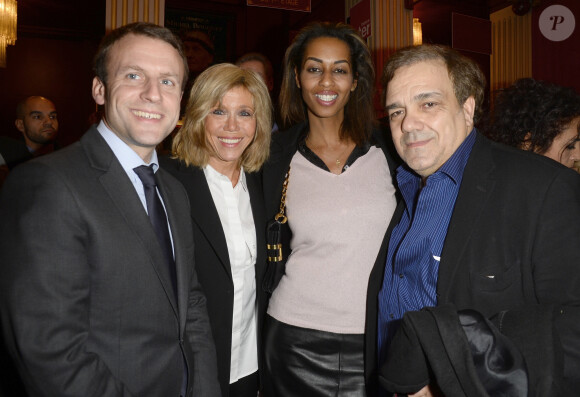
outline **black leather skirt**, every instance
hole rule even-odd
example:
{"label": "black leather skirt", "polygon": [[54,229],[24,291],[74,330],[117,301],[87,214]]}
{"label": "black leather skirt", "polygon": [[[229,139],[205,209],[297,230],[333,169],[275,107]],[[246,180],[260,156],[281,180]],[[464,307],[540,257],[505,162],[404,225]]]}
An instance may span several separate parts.
{"label": "black leather skirt", "polygon": [[364,366],[364,334],[339,334],[292,326],[279,321],[268,315],[265,320],[264,337],[265,371],[263,379],[263,397],[303,397],[332,396],[365,397]]}

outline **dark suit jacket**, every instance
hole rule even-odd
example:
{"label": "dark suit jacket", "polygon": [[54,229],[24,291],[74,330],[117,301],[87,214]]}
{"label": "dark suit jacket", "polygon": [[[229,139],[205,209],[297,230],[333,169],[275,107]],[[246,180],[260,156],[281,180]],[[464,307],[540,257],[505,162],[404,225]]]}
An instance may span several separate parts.
{"label": "dark suit jacket", "polygon": [[445,304],[435,307],[428,307],[418,311],[411,311],[404,314],[400,327],[391,344],[386,360],[379,373],[379,381],[386,390],[401,394],[413,393],[432,383],[436,383],[441,395],[457,397],[528,397],[528,380],[526,366],[521,353],[512,341],[480,313],[470,309],[459,311],[451,304]]}
{"label": "dark suit jacket", "polygon": [[[292,158],[297,151],[299,138],[304,128],[306,128],[305,124],[299,124],[288,130],[274,133],[272,138],[270,158],[263,169],[263,178],[264,192],[267,220],[273,219],[279,210],[283,182]],[[366,340],[365,345],[365,377],[369,396],[373,396],[378,387],[376,356],[376,343],[369,344]],[[390,138],[384,128],[373,131],[373,138],[378,147],[382,149],[388,162],[392,177],[395,184],[395,173],[399,160]],[[369,288],[378,279],[382,279],[386,257],[386,252],[388,241],[388,237],[393,226],[392,221],[385,235],[379,252],[369,278]],[[365,333],[371,332],[376,336],[377,296],[375,289],[370,289],[371,294],[367,296]],[[282,234],[287,239],[283,242],[285,255],[290,252],[289,247],[291,232]]]}
{"label": "dark suit jacket", "polygon": [[[189,196],[195,246],[196,271],[207,298],[208,311],[217,353],[218,367],[218,376],[223,396],[227,397],[229,392],[232,328],[233,298],[234,288],[226,240],[219,216],[211,195],[203,170],[169,158],[161,158],[161,164],[183,184]],[[246,172],[246,178],[256,230],[257,256],[255,269],[256,277],[259,363],[261,368],[261,331],[268,298],[261,287],[265,269],[265,217],[261,185],[258,174]]]}
{"label": "dark suit jacket", "polygon": [[173,238],[177,276],[177,301],[155,232],[132,184],[108,145],[93,126],[78,142],[56,153],[33,160],[15,169],[8,178],[0,197],[0,312],[4,337],[29,393],[36,396],[179,396],[184,369],[184,357],[189,370],[188,396],[215,396],[218,392],[215,352],[204,297],[194,269],[194,248],[189,218],[182,215],[190,211],[187,197],[181,184],[161,169],[156,174],[167,211]]}
{"label": "dark suit jacket", "polygon": [[[443,248],[439,269],[437,290],[438,304],[452,303],[459,309],[474,309],[489,318],[498,314],[517,322],[510,327],[519,329],[519,336],[513,340],[524,355],[529,372],[531,395],[548,395],[548,391],[571,389],[580,391],[580,248],[580,175],[545,157],[504,146],[490,141],[478,134],[467,164]],[[377,312],[368,321],[367,345],[376,344]],[[546,330],[546,321],[535,321],[534,317],[545,318],[547,312],[554,313],[549,325],[555,327],[556,339],[542,340],[541,335],[552,335],[551,330]],[[383,279],[383,274],[371,281],[373,299],[377,298]],[[565,354],[565,383],[561,382],[560,376],[562,361],[560,355],[563,347]],[[391,225],[398,223],[405,204],[400,201]],[[554,372],[545,371],[549,363]]]}
{"label": "dark suit jacket", "polygon": [[19,140],[13,139],[8,137],[0,136],[0,154],[4,159],[9,169],[11,169],[17,165],[21,163],[29,160],[33,158],[33,154],[29,151],[24,141],[25,140]]}

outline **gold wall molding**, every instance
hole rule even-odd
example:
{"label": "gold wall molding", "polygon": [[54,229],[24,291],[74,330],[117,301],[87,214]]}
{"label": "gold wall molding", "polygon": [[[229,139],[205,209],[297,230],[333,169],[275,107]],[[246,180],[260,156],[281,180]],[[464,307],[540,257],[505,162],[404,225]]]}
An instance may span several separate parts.
{"label": "gold wall molding", "polygon": [[492,53],[490,57],[490,89],[493,97],[494,92],[510,85],[519,78],[532,77],[532,31],[531,27],[532,19],[532,13],[530,12],[523,16],[518,16],[513,13],[511,6],[490,14],[490,18],[492,25]]}
{"label": "gold wall molding", "polygon": [[107,0],[106,5],[106,28],[107,32],[118,27],[134,22],[150,22],[164,27],[164,20],[165,0]]}
{"label": "gold wall molding", "polygon": [[[398,49],[408,46],[413,45],[413,11],[409,10],[404,7],[404,0],[370,0],[371,26],[371,35],[366,39],[372,54],[376,73],[375,108],[379,117],[384,116],[383,106],[380,102],[381,90],[380,92],[382,74],[384,66],[390,55]],[[350,16],[350,8],[360,2],[360,0],[345,0],[345,14],[347,18]]]}

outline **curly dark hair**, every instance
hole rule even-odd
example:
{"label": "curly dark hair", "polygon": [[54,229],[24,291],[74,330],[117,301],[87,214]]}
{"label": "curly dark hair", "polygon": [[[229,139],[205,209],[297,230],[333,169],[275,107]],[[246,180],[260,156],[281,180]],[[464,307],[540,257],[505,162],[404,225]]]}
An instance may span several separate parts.
{"label": "curly dark hair", "polygon": [[296,85],[295,70],[301,70],[303,63],[303,58],[306,47],[312,40],[323,37],[336,38],[346,43],[349,47],[353,73],[354,77],[357,81],[357,88],[351,94],[344,111],[344,118],[340,132],[340,139],[349,138],[357,144],[361,144],[369,139],[372,129],[375,124],[375,117],[373,105],[374,79],[375,75],[371,55],[368,47],[358,32],[350,26],[343,23],[317,22],[307,26],[300,31],[286,51],[284,62],[284,70],[279,103],[281,116],[286,127],[307,120],[307,108],[302,98],[301,89]]}
{"label": "curly dark hair", "polygon": [[495,98],[492,112],[490,114],[489,121],[484,128],[484,134],[496,141],[512,146],[542,154],[550,148],[555,137],[559,135],[575,118],[580,116],[580,96],[574,89],[528,78],[518,79],[513,85],[498,92]]}

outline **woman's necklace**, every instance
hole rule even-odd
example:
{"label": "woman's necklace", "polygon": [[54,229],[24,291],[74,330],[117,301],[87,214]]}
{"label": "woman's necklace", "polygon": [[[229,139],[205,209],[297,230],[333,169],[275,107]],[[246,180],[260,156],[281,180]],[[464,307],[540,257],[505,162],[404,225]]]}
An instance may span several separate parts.
{"label": "woman's necklace", "polygon": [[[336,165],[340,167],[341,167],[343,163],[341,160],[341,159],[345,154],[345,152],[349,149],[350,145],[347,145],[344,149],[339,155],[336,160]],[[346,159],[343,161],[345,162],[348,160]]]}
{"label": "woman's necklace", "polygon": [[[348,158],[348,154],[353,150],[353,144],[351,143],[346,144],[339,154],[334,156],[328,154],[320,147],[316,147],[313,145],[309,134],[306,139],[307,146],[309,146],[311,150],[317,154],[330,169],[334,168],[336,171],[341,172]],[[310,142],[310,145],[307,144]]]}

